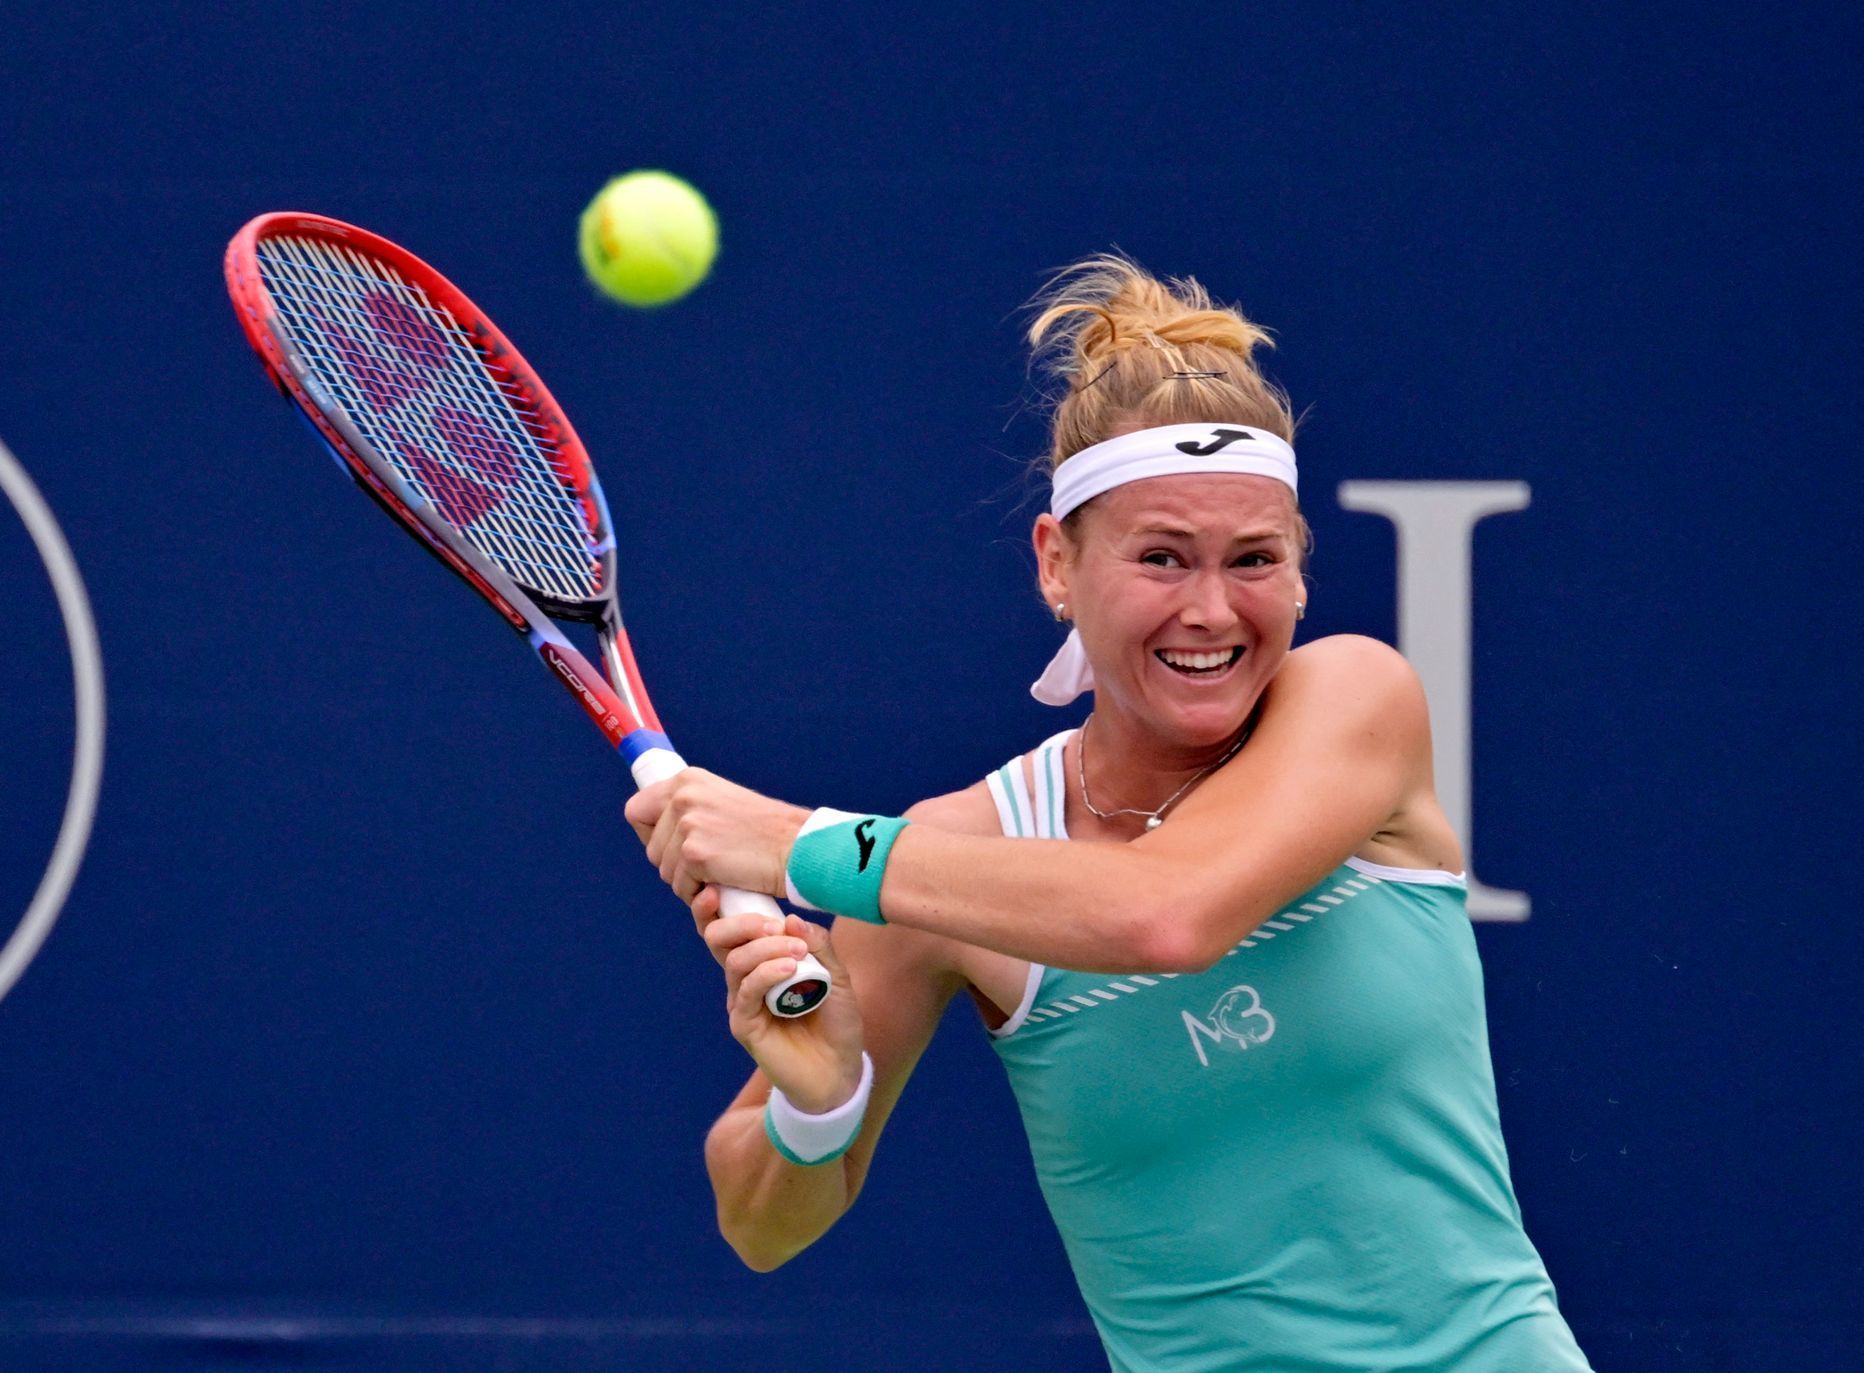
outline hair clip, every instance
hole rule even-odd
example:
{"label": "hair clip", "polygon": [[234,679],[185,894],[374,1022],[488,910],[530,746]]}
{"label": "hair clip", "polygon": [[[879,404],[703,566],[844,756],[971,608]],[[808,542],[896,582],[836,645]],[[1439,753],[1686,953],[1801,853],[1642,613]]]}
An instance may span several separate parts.
{"label": "hair clip", "polygon": [[1198,379],[1227,377],[1228,373],[1224,371],[1181,371],[1170,373],[1168,379]]}

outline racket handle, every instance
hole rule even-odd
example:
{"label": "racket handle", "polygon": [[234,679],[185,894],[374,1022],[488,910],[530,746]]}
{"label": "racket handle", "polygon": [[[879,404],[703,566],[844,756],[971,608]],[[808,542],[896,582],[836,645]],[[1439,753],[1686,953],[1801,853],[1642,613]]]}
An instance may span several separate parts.
{"label": "racket handle", "polygon": [[[811,953],[798,960],[795,973],[765,993],[765,1006],[772,1016],[786,1019],[803,1017],[818,1008],[833,987],[828,969]],[[688,764],[671,749],[655,747],[644,750],[629,764],[637,786],[645,787],[667,779],[683,771]],[[720,887],[720,915],[746,914],[783,919],[783,912],[774,899],[765,894],[726,887]]]}
{"label": "racket handle", "polygon": [[[828,996],[832,983],[830,973],[813,954],[805,954],[797,963],[795,973],[766,992],[765,1005],[770,1014],[778,1018],[798,1018],[814,1011]],[[724,887],[720,891],[721,915],[747,914],[782,918],[783,913],[775,901],[765,894]]]}

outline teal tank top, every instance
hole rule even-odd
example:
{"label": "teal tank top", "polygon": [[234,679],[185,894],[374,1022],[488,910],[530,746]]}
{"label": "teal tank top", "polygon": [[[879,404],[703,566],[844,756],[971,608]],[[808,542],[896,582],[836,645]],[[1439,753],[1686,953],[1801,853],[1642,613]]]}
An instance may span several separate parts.
{"label": "teal tank top", "polygon": [[[1558,1311],[1550,1279],[1522,1227],[1499,1126],[1477,954],[1460,876],[1376,866],[1353,858],[1261,926],[1213,967],[1198,974],[1086,974],[1033,965],[1022,1004],[993,1037],[1023,1117],[1041,1186],[1113,1369],[1125,1373],[1584,1373],[1589,1368]],[[1065,840],[1061,734],[1036,750],[1033,789],[1016,759],[988,781],[1007,835]]]}

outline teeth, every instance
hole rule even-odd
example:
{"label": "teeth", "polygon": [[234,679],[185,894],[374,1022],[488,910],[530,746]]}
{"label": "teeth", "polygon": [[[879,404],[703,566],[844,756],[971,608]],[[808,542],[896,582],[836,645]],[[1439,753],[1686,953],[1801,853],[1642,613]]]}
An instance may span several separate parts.
{"label": "teeth", "polygon": [[1235,654],[1233,648],[1214,652],[1188,652],[1172,650],[1161,650],[1159,656],[1171,666],[1196,670],[1209,670],[1226,666]]}

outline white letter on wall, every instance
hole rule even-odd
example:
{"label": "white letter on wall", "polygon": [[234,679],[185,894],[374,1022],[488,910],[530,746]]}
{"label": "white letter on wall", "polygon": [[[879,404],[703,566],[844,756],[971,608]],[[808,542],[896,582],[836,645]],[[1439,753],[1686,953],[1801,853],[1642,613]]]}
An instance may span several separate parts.
{"label": "white letter on wall", "polygon": [[1419,673],[1431,707],[1437,789],[1446,814],[1465,844],[1468,867],[1468,909],[1472,920],[1525,921],[1531,908],[1527,893],[1486,887],[1476,878],[1471,827],[1471,547],[1473,526],[1486,515],[1521,510],[1530,504],[1530,487],[1524,482],[1351,481],[1338,486],[1338,501],[1344,509],[1384,515],[1397,530],[1398,594],[1398,647]]}

